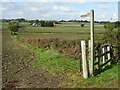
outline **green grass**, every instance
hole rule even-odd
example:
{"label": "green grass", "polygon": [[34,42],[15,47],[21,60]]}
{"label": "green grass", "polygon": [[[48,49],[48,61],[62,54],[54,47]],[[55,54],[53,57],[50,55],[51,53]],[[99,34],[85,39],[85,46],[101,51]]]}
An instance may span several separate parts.
{"label": "green grass", "polygon": [[[33,51],[35,54],[37,58],[36,63],[33,64],[33,66],[39,68],[39,67],[47,69],[50,73],[54,75],[63,74],[67,72],[74,74],[72,73],[78,73],[80,69],[80,60],[76,60],[72,58],[68,58],[64,56],[62,58],[60,55],[58,52],[59,51],[49,50],[45,51],[45,50],[39,48],[35,48],[29,45],[25,46],[27,45],[24,45],[22,46]],[[70,71],[72,72],[69,72]]]}
{"label": "green grass", "polygon": [[[90,27],[88,22],[85,27],[81,27],[80,24],[81,23],[67,23],[57,24],[56,27],[35,27],[26,22],[22,22],[18,24],[21,26],[24,26],[22,27],[21,27],[19,31],[17,36],[24,39],[29,38],[27,39],[43,38],[56,38],[70,40],[78,40],[76,39],[83,40],[88,40],[90,37]],[[99,27],[99,24],[95,24],[95,39],[97,39],[103,35],[98,33],[104,33],[105,30],[103,26],[101,24]],[[4,28],[7,28],[7,24],[9,24],[4,22],[3,25]]]}
{"label": "green grass", "polygon": [[[41,38],[56,38],[68,40],[75,40],[79,39],[84,40],[88,40],[90,37],[90,27],[88,22],[87,25],[85,27],[81,27],[80,24],[81,23],[67,23],[57,24],[56,27],[37,27],[30,25],[28,24],[30,23],[20,23],[21,27],[22,25],[25,27],[20,28],[20,29],[18,33],[18,37],[23,38],[23,39],[26,38],[30,39]],[[103,35],[101,34],[99,33],[104,33],[105,29],[104,29],[103,25],[95,24],[95,39],[97,39]]]}
{"label": "green grass", "polygon": [[80,88],[78,87],[83,88],[118,88],[118,65],[114,65],[111,69],[105,71],[100,74],[99,74],[96,76],[86,79],[84,79],[78,75],[74,74],[72,75],[68,75],[68,79],[67,79],[62,83],[63,87],[72,88],[76,87],[77,89],[77,87]]}
{"label": "green grass", "polygon": [[70,58],[60,57],[58,52],[53,50],[48,50],[46,51],[39,48],[36,48],[32,46],[28,45],[27,46],[26,44],[22,46],[30,50],[35,53],[35,54],[37,58],[36,62],[33,65],[33,67],[38,68],[44,68],[48,70],[52,75],[65,75],[65,78],[61,84],[61,87],[66,88],[118,88],[118,64],[113,65],[112,68],[108,69],[107,69],[103,72],[102,72],[99,74],[93,77],[87,78],[89,79],[84,79],[82,75],[81,73],[80,75],[80,64],[79,60],[74,60],[76,59]]}
{"label": "green grass", "polygon": [[52,50],[48,50],[46,51],[39,48],[36,48],[29,45],[23,45],[24,47],[33,51],[37,57],[36,63],[33,64],[33,67],[40,68],[44,68],[48,70],[52,75],[65,75],[64,73],[66,73],[66,77],[62,83],[61,82],[61,87],[66,88],[118,88],[118,66],[117,64],[113,65],[111,69],[107,69],[103,72],[102,72],[96,76],[88,78],[89,79],[83,79],[83,76],[79,74],[80,67],[79,60],[76,60],[72,58],[59,57],[59,53],[56,51]]}
{"label": "green grass", "polygon": [[[86,33],[90,31],[90,27],[89,26],[85,26],[85,27],[70,25],[72,26],[63,26],[59,25],[55,27],[40,27],[28,26],[24,29],[23,27],[21,30],[21,32],[33,32],[31,33],[36,32],[61,32],[74,33],[84,33],[82,32]],[[104,27],[102,26],[95,26],[95,32],[103,32],[104,31]]]}
{"label": "green grass", "polygon": [[[82,27],[81,28],[80,23],[68,23],[56,24],[56,26],[54,27],[39,27],[38,25],[38,27],[30,25],[28,24],[30,23],[20,23],[21,26],[26,26],[22,28],[21,27],[20,32],[25,32],[23,33],[28,32],[26,33],[31,32],[31,33],[38,32],[59,32],[74,33],[85,33],[90,32],[90,26],[88,22],[85,26],[86,27]],[[103,26],[104,25],[101,25],[95,24],[95,33],[104,32],[105,30]]]}

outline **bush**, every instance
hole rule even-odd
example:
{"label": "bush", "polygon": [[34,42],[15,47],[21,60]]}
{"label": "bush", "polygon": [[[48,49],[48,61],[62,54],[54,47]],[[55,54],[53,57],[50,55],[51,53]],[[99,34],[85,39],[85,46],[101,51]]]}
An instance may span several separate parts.
{"label": "bush", "polygon": [[116,22],[115,23],[115,28],[120,28],[120,22],[118,21]]}
{"label": "bush", "polygon": [[[116,55],[114,55],[118,58],[116,59],[120,58],[120,28],[118,25],[117,27],[115,23],[107,23],[106,26],[106,33],[104,35],[103,39],[103,43],[113,44],[114,48],[114,51]],[[117,22],[117,24],[118,24],[118,23]]]}
{"label": "bush", "polygon": [[47,22],[46,26],[47,25],[49,27],[53,27],[54,26],[53,22]]}
{"label": "bush", "polygon": [[10,22],[8,28],[11,32],[11,34],[12,34],[16,35],[16,31],[17,33],[19,29],[19,24],[16,22]]}
{"label": "bush", "polygon": [[104,26],[105,29],[109,30],[113,30],[115,27],[115,23],[106,23]]}
{"label": "bush", "polygon": [[81,27],[84,27],[84,23],[83,24],[82,22]]}
{"label": "bush", "polygon": [[52,21],[40,21],[42,27],[53,27],[54,26],[54,22]]}

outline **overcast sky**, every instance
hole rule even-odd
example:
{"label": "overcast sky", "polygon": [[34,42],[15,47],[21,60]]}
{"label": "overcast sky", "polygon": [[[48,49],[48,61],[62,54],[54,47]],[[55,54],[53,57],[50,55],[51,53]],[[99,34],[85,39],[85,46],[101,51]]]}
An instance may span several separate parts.
{"label": "overcast sky", "polygon": [[[3,0],[2,3],[2,7],[0,8],[0,12],[2,12],[2,18],[10,19],[15,18],[35,19],[37,19],[42,20],[40,19],[47,20],[69,20],[73,19],[82,20],[89,20],[89,18],[80,18],[80,15],[83,14],[88,13],[91,9],[95,10],[95,20],[103,21],[104,20],[110,21],[112,17],[112,21],[117,21],[118,19],[118,4],[117,0],[113,0],[115,1],[113,3],[112,0],[108,2],[108,0],[97,0],[100,2],[87,2],[86,0],[82,0],[82,1],[77,0],[77,3],[75,0],[70,2],[70,0],[68,3],[68,0],[65,3],[64,1],[66,0],[59,0],[59,2],[57,2],[54,0],[51,2],[47,0],[43,0],[44,2],[39,1],[41,0],[34,0],[34,3],[33,0],[29,0],[29,2],[26,2],[22,0]],[[93,1],[95,0],[91,0]],[[107,2],[104,2],[105,1]]]}

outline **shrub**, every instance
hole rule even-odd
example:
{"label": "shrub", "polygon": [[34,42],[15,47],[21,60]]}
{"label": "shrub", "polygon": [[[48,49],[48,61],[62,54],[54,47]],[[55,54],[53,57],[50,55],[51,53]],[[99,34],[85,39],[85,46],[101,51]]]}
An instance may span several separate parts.
{"label": "shrub", "polygon": [[41,20],[40,22],[42,27],[53,27],[54,26],[54,22],[52,21],[43,21]]}
{"label": "shrub", "polygon": [[120,58],[120,27],[119,26],[115,26],[115,23],[107,23],[106,26],[106,32],[103,37],[103,43],[113,44],[114,48],[115,46],[114,51],[116,55],[114,55],[118,58],[116,59]]}
{"label": "shrub", "polygon": [[81,27],[84,27],[84,23],[83,24],[82,22]]}
{"label": "shrub", "polygon": [[104,28],[110,31],[114,29],[115,27],[115,23],[106,23],[104,26]]}
{"label": "shrub", "polygon": [[118,22],[115,22],[115,28],[120,28],[120,21],[116,21]]}
{"label": "shrub", "polygon": [[8,28],[11,32],[12,36],[14,34],[15,36],[17,31],[18,33],[19,28],[19,24],[16,22],[10,22]]}
{"label": "shrub", "polygon": [[47,22],[47,26],[49,27],[53,27],[54,26],[53,22]]}

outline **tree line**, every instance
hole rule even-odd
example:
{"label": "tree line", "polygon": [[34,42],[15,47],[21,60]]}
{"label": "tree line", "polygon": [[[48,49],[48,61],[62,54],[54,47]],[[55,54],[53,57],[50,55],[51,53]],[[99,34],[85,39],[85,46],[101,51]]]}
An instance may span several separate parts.
{"label": "tree line", "polygon": [[31,24],[29,25],[34,25],[32,24],[38,25],[44,27],[52,27],[56,25],[54,24],[59,24],[59,22],[54,20],[44,21],[46,20],[32,20],[28,22]]}
{"label": "tree line", "polygon": [[[45,20],[37,20],[39,19],[33,20],[29,20],[22,18],[18,18],[16,19],[1,19],[2,22],[8,22],[12,21],[23,22],[28,22],[41,21],[47,21]],[[84,23],[88,22],[89,23],[91,21],[85,20],[78,20],[74,19],[76,20],[49,20],[49,21],[59,24],[57,23],[66,22],[86,22]],[[105,24],[110,22],[108,21],[95,21],[95,23]]]}

